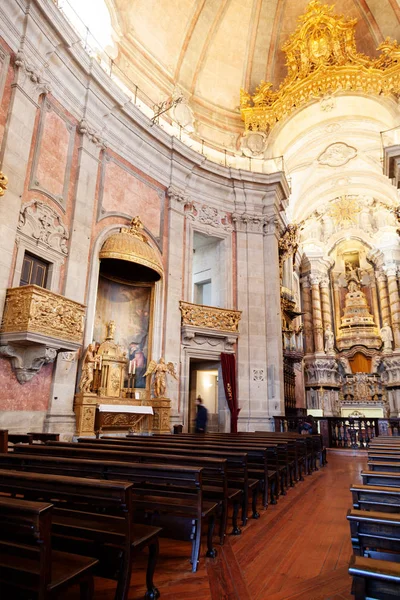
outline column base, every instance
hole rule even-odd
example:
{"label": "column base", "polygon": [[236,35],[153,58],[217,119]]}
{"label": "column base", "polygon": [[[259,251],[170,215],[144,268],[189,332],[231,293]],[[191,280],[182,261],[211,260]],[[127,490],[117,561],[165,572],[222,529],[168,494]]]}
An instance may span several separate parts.
{"label": "column base", "polygon": [[75,435],[76,429],[76,419],[74,413],[68,413],[66,414],[50,414],[46,415],[44,422],[43,427],[44,432],[49,433],[60,433],[60,438],[63,440],[70,440]]}

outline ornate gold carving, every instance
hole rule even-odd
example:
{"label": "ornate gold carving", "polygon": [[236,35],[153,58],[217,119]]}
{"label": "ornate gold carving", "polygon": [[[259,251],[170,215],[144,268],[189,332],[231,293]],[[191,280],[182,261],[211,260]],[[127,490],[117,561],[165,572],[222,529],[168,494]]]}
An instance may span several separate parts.
{"label": "ornate gold carving", "polygon": [[171,402],[169,398],[161,397],[152,400],[152,404],[154,413],[152,420],[152,431],[155,433],[169,433],[171,428],[170,421],[170,404]]}
{"label": "ornate gold carving", "polygon": [[82,343],[85,314],[85,306],[48,290],[34,285],[7,289],[6,301],[1,329],[1,333],[11,333],[24,332],[35,333],[57,339],[78,343]]}
{"label": "ornate gold carving", "polygon": [[156,251],[149,245],[147,236],[143,232],[143,225],[139,217],[133,217],[129,228],[121,228],[121,231],[110,236],[105,242],[99,254],[100,259],[113,259],[136,263],[144,266],[154,271],[161,277],[163,274],[163,268]]}
{"label": "ornate gold carving", "polygon": [[277,91],[272,90],[272,84],[262,81],[252,97],[242,89],[240,94],[241,112],[246,131],[269,131],[277,121],[282,120],[294,110],[314,99],[341,91],[359,91],[376,94],[400,93],[400,48],[396,41],[392,41],[388,38],[377,48],[382,52],[378,58],[373,59],[357,52],[355,40],[355,27],[357,20],[346,20],[343,16],[333,15],[333,6],[321,4],[318,0],[312,0],[308,5],[306,13],[299,18],[300,24],[281,49],[286,55],[288,74]]}
{"label": "ornate gold carving", "polygon": [[296,224],[289,224],[285,229],[280,238],[278,243],[279,251],[279,260],[280,276],[282,280],[283,263],[291,256],[295,256],[298,248],[299,242],[299,236],[301,227]]}
{"label": "ornate gold carving", "polygon": [[357,224],[357,217],[361,210],[361,209],[356,198],[349,196],[343,196],[330,203],[330,207],[327,213],[333,220],[335,224],[343,227]]}
{"label": "ornate gold carving", "polygon": [[0,171],[0,197],[4,195],[7,188],[8,182],[8,180],[7,176]]}
{"label": "ornate gold carving", "polygon": [[241,316],[241,311],[231,310],[194,304],[181,301],[180,303],[180,307],[182,318],[182,325],[188,325],[203,328],[213,329],[223,331],[237,332],[239,323]]}
{"label": "ornate gold carving", "polygon": [[177,380],[177,377],[174,366],[172,362],[166,363],[162,356],[158,364],[152,359],[149,364],[146,372],[143,377],[153,374],[154,396],[156,398],[164,397],[166,392],[166,376],[168,372],[171,375]]}

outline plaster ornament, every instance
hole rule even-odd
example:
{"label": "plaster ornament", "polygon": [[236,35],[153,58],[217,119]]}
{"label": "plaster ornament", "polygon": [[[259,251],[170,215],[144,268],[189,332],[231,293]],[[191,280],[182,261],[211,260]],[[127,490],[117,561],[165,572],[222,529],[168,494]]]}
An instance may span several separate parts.
{"label": "plaster ornament", "polygon": [[202,205],[192,202],[186,206],[185,215],[193,221],[197,221],[203,224],[228,231],[232,231],[233,227],[227,213],[222,213],[216,208],[206,205]]}
{"label": "plaster ornament", "polygon": [[326,147],[323,153],[319,156],[317,160],[321,165],[325,165],[331,167],[337,167],[342,166],[346,164],[351,160],[356,157],[357,153],[356,148],[350,146],[343,142],[336,142]]}
{"label": "plaster ornament", "polygon": [[267,146],[267,136],[264,132],[256,131],[248,131],[241,139],[241,147],[242,151],[246,156],[251,157],[258,156],[262,155],[265,151]]}
{"label": "plaster ornament", "polygon": [[8,183],[8,179],[6,175],[2,172],[0,170],[0,197],[4,195],[7,188]]}
{"label": "plaster ornament", "polygon": [[46,204],[37,200],[34,200],[22,206],[19,217],[18,230],[27,236],[33,238],[47,247],[60,252],[66,256],[68,253],[68,247],[69,233],[61,218],[56,211]]}

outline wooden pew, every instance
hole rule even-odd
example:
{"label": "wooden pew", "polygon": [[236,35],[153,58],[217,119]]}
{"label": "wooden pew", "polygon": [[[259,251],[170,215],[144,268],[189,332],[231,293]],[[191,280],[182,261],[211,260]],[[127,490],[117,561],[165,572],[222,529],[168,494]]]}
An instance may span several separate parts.
{"label": "wooden pew", "polygon": [[393,487],[375,486],[371,485],[353,484],[350,489],[353,497],[353,509],[369,510],[381,512],[387,512],[400,513],[400,490]]}
{"label": "wooden pew", "polygon": [[351,538],[354,555],[363,556],[367,554],[371,557],[387,560],[399,560],[400,556],[400,515],[373,511],[366,511],[350,509],[347,514],[347,518],[350,524]]}
{"label": "wooden pew", "polygon": [[389,462],[385,460],[380,460],[378,461],[368,461],[368,469],[372,471],[391,472],[400,472],[400,462]]}
{"label": "wooden pew", "polygon": [[[241,501],[242,491],[228,488],[227,481],[226,460],[220,458],[188,457],[172,455],[127,452],[95,453],[91,453],[92,459],[86,460],[82,459],[80,451],[73,453],[73,458],[67,457],[56,457],[47,451],[38,451],[29,447],[17,447],[17,451],[0,457],[0,468],[11,468],[46,472],[56,474],[58,468],[62,469],[61,475],[80,476],[113,479],[121,478],[121,467],[123,467],[123,476],[131,480],[130,476],[135,477],[135,470],[130,474],[125,463],[141,463],[161,465],[178,465],[190,467],[203,467],[202,476],[203,492],[206,498],[214,498],[221,504],[220,525],[220,543],[223,544],[226,533],[228,512],[228,504],[233,505],[233,534],[237,525],[237,516]],[[75,443],[72,447],[79,450]],[[101,450],[101,445],[94,450]],[[118,461],[124,462],[122,466]]]}
{"label": "wooden pew", "polygon": [[[160,525],[163,529],[163,535],[177,539],[191,540],[192,546],[191,561],[193,572],[197,570],[200,549],[201,535],[204,524],[208,523],[206,556],[214,558],[217,554],[212,544],[212,540],[216,514],[219,507],[218,502],[204,500],[202,486],[202,468],[177,465],[135,464],[128,453],[122,453],[82,448],[77,444],[65,444],[47,445],[16,446],[13,452],[34,455],[86,459],[98,464],[98,472],[102,473],[107,465],[116,457],[119,464],[113,465],[112,477],[135,483],[133,497],[135,516],[140,522]],[[107,470],[107,477],[111,476]]]}
{"label": "wooden pew", "polygon": [[59,441],[60,434],[58,433],[42,432],[28,432],[27,436],[31,436],[33,442],[34,441],[38,441],[42,443],[45,443],[49,441]]}
{"label": "wooden pew", "polygon": [[354,600],[364,600],[367,598],[382,599],[389,600],[389,598],[400,598],[400,564],[390,561],[385,561],[356,556],[353,555],[350,560],[349,573],[353,578],[353,588]]}
{"label": "wooden pew", "polygon": [[66,551],[85,556],[92,556],[99,560],[95,575],[118,580],[115,600],[127,600],[129,591],[133,554],[148,545],[150,551],[147,575],[147,591],[146,596],[149,600],[158,597],[159,593],[152,581],[158,553],[158,536],[161,529],[154,527],[145,527],[133,524],[132,483],[120,481],[110,481],[1,469],[0,474],[0,493],[23,496],[25,500],[39,500],[49,501],[54,504],[51,530],[53,547],[59,550]]}
{"label": "wooden pew", "polygon": [[23,592],[30,595],[34,593],[40,600],[45,600],[56,597],[63,590],[77,583],[80,587],[80,600],[91,600],[93,596],[93,568],[99,563],[97,559],[62,552],[52,551],[51,534],[53,504],[41,502],[33,502],[11,498],[0,497],[0,585],[3,598],[17,598],[16,594]]}
{"label": "wooden pew", "polygon": [[0,453],[4,453],[8,452],[8,430],[2,429],[0,429]]}
{"label": "wooden pew", "polygon": [[[250,485],[252,489],[252,502],[253,518],[258,518],[257,507],[257,497],[258,489],[257,485],[258,479],[249,483],[248,472],[248,453],[241,451],[231,451],[229,447],[216,446],[211,448],[201,446],[200,449],[195,449],[193,445],[174,445],[164,444],[160,442],[149,444],[138,438],[137,444],[123,438],[109,439],[80,438],[78,446],[82,448],[95,449],[100,447],[115,450],[133,451],[140,453],[160,453],[184,456],[221,458],[225,458],[227,462],[228,486],[234,489],[239,488],[243,492],[242,515],[244,524],[246,524],[249,501]],[[259,461],[262,472],[259,476],[261,480],[268,472],[265,450],[260,449],[251,449],[252,459]],[[71,447],[71,443],[63,442],[48,442],[50,447]],[[268,495],[268,480],[265,491]]]}
{"label": "wooden pew", "polygon": [[[242,482],[244,494],[243,507],[243,517],[244,525],[247,520],[248,493],[249,485],[253,486],[253,518],[257,518],[256,502],[258,489],[255,485],[258,479],[263,490],[263,505],[265,509],[268,504],[268,491],[270,491],[272,505],[276,503],[276,493],[278,482],[278,471],[277,456],[274,448],[261,447],[219,443],[203,445],[191,443],[173,443],[168,437],[168,442],[162,439],[143,438],[146,436],[138,436],[129,439],[118,437],[103,437],[97,441],[92,438],[82,438],[78,439],[79,444],[110,444],[135,447],[138,451],[142,449],[160,452],[182,453],[184,451],[197,455],[200,451],[206,456],[226,456],[228,463],[228,475],[233,477],[231,484],[235,486],[238,481],[238,465],[231,465],[230,458],[236,455],[243,454],[247,455],[246,463],[248,462],[247,470],[255,480],[249,484],[248,474],[239,477]],[[268,457],[271,450],[276,461],[271,469]],[[153,440],[148,443],[146,439]]]}
{"label": "wooden pew", "polygon": [[364,485],[371,485],[389,487],[400,487],[400,473],[392,472],[387,472],[367,470],[362,470],[361,475]]}

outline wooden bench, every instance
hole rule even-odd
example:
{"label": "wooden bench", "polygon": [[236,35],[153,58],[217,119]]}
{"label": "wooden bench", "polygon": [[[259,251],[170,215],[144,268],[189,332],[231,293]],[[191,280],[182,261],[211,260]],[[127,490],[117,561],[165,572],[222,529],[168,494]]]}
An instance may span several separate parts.
{"label": "wooden bench", "polygon": [[[271,488],[271,504],[276,502],[275,495],[277,476],[277,471],[270,469],[267,460],[267,449],[233,444],[219,443],[202,444],[188,441],[183,443],[179,442],[173,443],[173,439],[180,436],[165,436],[161,438],[153,439],[153,436],[136,436],[129,439],[125,438],[107,437],[96,441],[96,443],[126,445],[135,446],[137,450],[142,449],[163,452],[167,450],[175,454],[185,452],[203,452],[206,456],[214,456],[216,452],[220,456],[226,456],[228,463],[228,474],[229,484],[235,487],[240,482],[244,493],[242,515],[243,524],[246,524],[249,501],[249,491],[252,495],[252,515],[254,519],[259,517],[256,506],[258,492],[261,487],[264,491],[263,496],[263,504],[266,508],[268,504],[268,492],[270,479],[272,479]],[[231,468],[229,457],[236,453],[246,453],[248,463],[247,472],[243,477],[238,473],[237,466]],[[79,438],[79,444],[93,443],[93,439],[87,438]],[[249,471],[253,479],[248,480]]]}
{"label": "wooden bench", "polygon": [[350,488],[353,498],[353,509],[369,510],[381,512],[387,512],[400,513],[400,490],[393,487],[376,486],[370,485],[355,484]]}
{"label": "wooden bench", "polygon": [[105,472],[99,468],[116,458],[123,464],[116,466],[111,477],[135,483],[133,492],[134,496],[135,517],[140,523],[162,526],[164,536],[191,541],[192,545],[191,562],[193,571],[197,571],[202,531],[207,523],[207,556],[213,558],[217,554],[212,543],[216,515],[219,508],[219,502],[204,500],[202,486],[202,468],[177,465],[138,464],[133,462],[129,454],[115,453],[94,449],[80,448],[78,444],[58,443],[54,442],[50,445],[15,446],[14,452],[34,455],[86,459],[98,462],[99,473]]}
{"label": "wooden bench", "polygon": [[[220,543],[223,545],[227,527],[228,505],[233,505],[233,526],[237,525],[237,515],[241,502],[242,490],[234,490],[227,487],[226,460],[218,458],[186,457],[153,453],[113,452],[107,454],[97,453],[88,460],[78,459],[75,452],[72,458],[53,456],[47,452],[33,450],[30,455],[18,448],[17,452],[9,453],[0,457],[0,468],[11,468],[46,472],[56,474],[59,466],[62,470],[63,475],[81,476],[114,479],[121,476],[119,462],[174,465],[202,467],[202,473],[203,493],[206,498],[214,498],[221,504],[220,519]],[[124,464],[124,476],[131,480]],[[101,445],[94,450],[102,450]],[[76,444],[72,446],[78,449]]]}
{"label": "wooden bench", "polygon": [[386,460],[380,460],[378,461],[368,461],[368,469],[372,471],[391,472],[396,472],[400,473],[400,462],[390,462]]}
{"label": "wooden bench", "polygon": [[354,554],[361,556],[367,555],[371,558],[377,558],[387,560],[400,560],[400,515],[373,511],[366,511],[350,509],[347,514],[347,518],[350,524],[351,540]]}
{"label": "wooden bench", "polygon": [[354,600],[364,600],[367,598],[371,598],[379,600],[389,600],[389,598],[400,598],[400,564],[390,561],[386,561],[356,556],[353,555],[350,560],[349,573],[353,578],[353,590]]}
{"label": "wooden bench", "polygon": [[392,487],[400,487],[400,473],[392,472],[387,472],[367,470],[363,470],[361,473],[362,480],[364,485],[370,485]]}
{"label": "wooden bench", "polygon": [[54,504],[51,530],[53,548],[86,556],[92,556],[99,560],[94,574],[118,581],[114,600],[127,600],[129,592],[133,555],[144,547],[149,546],[149,558],[146,578],[147,582],[146,598],[150,600],[159,597],[159,592],[152,582],[158,553],[158,536],[161,530],[156,527],[145,527],[133,523],[132,484],[121,481],[113,481],[28,472],[0,469],[0,493],[21,496],[27,500],[39,500],[49,501]]}
{"label": "wooden bench", "polygon": [[93,569],[99,561],[97,559],[52,550],[51,535],[53,504],[41,502],[33,502],[11,498],[0,497],[0,581],[3,598],[15,598],[25,594],[34,594],[41,600],[56,598],[61,591],[74,584],[80,584],[80,600],[92,600],[94,591],[93,582]]}

